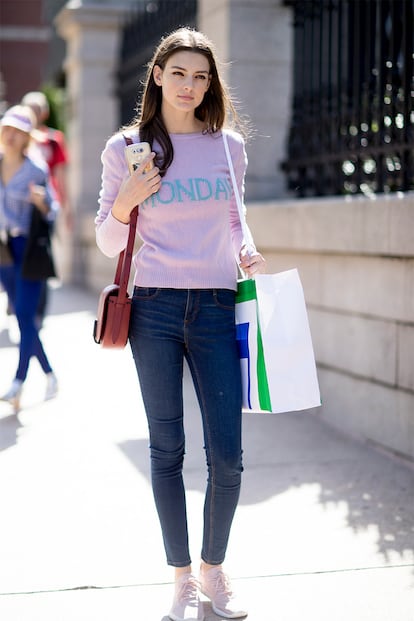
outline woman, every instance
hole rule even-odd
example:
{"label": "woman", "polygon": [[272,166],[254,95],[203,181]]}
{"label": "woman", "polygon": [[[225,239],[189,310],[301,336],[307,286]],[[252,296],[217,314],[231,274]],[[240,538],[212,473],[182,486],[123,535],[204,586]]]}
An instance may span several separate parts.
{"label": "woman", "polygon": [[[15,411],[19,410],[21,394],[27,375],[31,357],[36,356],[46,376],[46,400],[54,397],[57,391],[57,381],[47,357],[40,339],[36,316],[40,298],[45,279],[38,265],[30,265],[30,278],[26,273],[28,269],[26,253],[33,214],[33,210],[37,210],[43,219],[53,221],[56,206],[48,181],[48,173],[26,155],[35,121],[31,109],[25,106],[12,106],[4,115],[0,122],[0,140],[1,144],[0,165],[0,236],[3,248],[3,260],[0,266],[0,281],[7,294],[17,319],[20,333],[19,360],[15,377],[8,391],[0,398],[13,404]],[[9,260],[4,260],[6,250]]]}
{"label": "woman", "polygon": [[[132,315],[129,336],[149,425],[152,483],[168,564],[175,568],[175,594],[169,617],[174,621],[203,620],[199,591],[210,598],[215,612],[226,618],[238,618],[248,614],[237,602],[222,568],[233,518],[239,497],[242,467],[241,432],[241,377],[235,337],[235,294],[237,278],[236,256],[240,266],[249,276],[264,269],[264,259],[253,247],[244,244],[221,133],[230,117],[237,120],[237,115],[218,71],[212,43],[201,33],[183,27],[161,41],[149,65],[140,114],[131,125],[109,139],[102,155],[103,173],[96,229],[98,247],[108,256],[115,256],[126,246],[131,210],[139,203],[138,231],[143,243],[133,261],[136,269]],[[182,473],[185,445],[182,388],[184,358],[188,363],[200,404],[208,469],[208,479],[204,510],[204,529],[199,578],[193,576],[188,543],[185,495]],[[149,141],[153,151],[132,175],[128,176],[124,154],[125,134],[134,141]],[[228,140],[240,192],[243,193],[246,159],[242,135],[228,130]],[[156,166],[146,171],[147,165],[152,159]]]}

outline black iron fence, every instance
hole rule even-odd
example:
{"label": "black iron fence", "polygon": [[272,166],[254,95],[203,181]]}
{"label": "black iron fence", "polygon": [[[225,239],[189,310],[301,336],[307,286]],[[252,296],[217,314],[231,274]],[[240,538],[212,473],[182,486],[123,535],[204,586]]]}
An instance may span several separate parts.
{"label": "black iron fence", "polygon": [[196,23],[197,0],[160,0],[156,1],[136,0],[131,12],[122,29],[120,51],[117,75],[117,93],[120,104],[120,124],[129,123],[139,102],[144,78],[146,73],[146,66],[153,54],[154,49],[161,37],[181,26],[195,27]]}
{"label": "black iron fence", "polygon": [[282,167],[286,171],[289,189],[295,191],[298,196],[327,195],[406,191],[414,189],[414,78],[413,74],[414,0],[286,0],[293,7],[294,27],[294,76],[292,117],[286,159]]}

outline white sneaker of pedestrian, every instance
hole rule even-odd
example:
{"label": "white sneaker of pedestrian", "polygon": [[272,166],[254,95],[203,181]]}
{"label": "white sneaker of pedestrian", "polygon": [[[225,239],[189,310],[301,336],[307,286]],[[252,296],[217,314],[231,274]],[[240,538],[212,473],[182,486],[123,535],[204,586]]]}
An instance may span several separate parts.
{"label": "white sneaker of pedestrian", "polygon": [[0,399],[4,401],[7,401],[12,404],[15,412],[18,412],[20,408],[20,400],[23,387],[23,382],[18,379],[14,379],[9,389]]}
{"label": "white sneaker of pedestrian", "polygon": [[57,395],[58,389],[58,384],[57,379],[54,373],[52,372],[51,372],[46,375],[47,379],[46,389],[45,394],[45,401],[53,398]]}

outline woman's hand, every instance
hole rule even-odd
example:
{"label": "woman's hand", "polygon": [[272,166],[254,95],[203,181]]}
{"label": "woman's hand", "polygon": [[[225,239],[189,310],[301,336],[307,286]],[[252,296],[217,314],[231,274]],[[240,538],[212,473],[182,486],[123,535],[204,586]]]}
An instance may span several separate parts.
{"label": "woman's hand", "polygon": [[239,259],[240,259],[239,264],[240,269],[250,278],[257,273],[266,273],[266,262],[262,255],[256,251],[251,251],[248,246],[243,246],[240,252]]}
{"label": "woman's hand", "polygon": [[46,201],[46,190],[44,186],[33,184],[35,183],[30,183],[29,188],[29,196],[28,198],[30,203],[32,203],[45,217],[49,211],[49,206]]}
{"label": "woman's hand", "polygon": [[156,166],[145,173],[146,166],[154,159],[156,153],[152,153],[145,158],[137,169],[129,176],[125,179],[121,185],[117,196],[112,207],[112,215],[121,222],[128,224],[130,220],[130,215],[135,206],[140,204],[144,201],[151,195],[157,192],[161,186],[161,178],[159,174],[159,170]]}

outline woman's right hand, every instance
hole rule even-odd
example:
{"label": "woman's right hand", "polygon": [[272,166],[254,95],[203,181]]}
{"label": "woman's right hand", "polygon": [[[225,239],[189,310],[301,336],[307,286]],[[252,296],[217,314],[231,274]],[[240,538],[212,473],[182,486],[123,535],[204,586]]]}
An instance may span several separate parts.
{"label": "woman's right hand", "polygon": [[158,191],[161,185],[161,179],[158,167],[154,167],[145,173],[145,168],[155,158],[155,153],[153,152],[145,158],[137,169],[129,176],[125,179],[121,185],[117,196],[112,207],[112,215],[118,220],[123,223],[128,224],[130,220],[130,215],[135,206],[140,204],[150,196]]}

